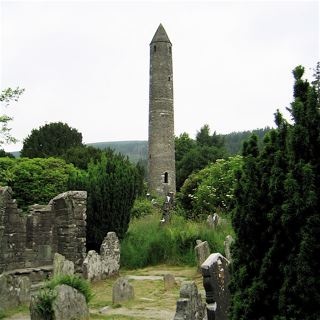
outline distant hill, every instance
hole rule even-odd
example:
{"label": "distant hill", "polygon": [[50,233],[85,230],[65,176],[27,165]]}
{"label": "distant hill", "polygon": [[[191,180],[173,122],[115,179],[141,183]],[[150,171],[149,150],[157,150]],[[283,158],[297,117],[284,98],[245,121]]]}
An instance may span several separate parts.
{"label": "distant hill", "polygon": [[242,146],[244,141],[245,141],[253,134],[257,135],[259,139],[257,144],[261,146],[263,138],[266,133],[272,129],[270,127],[266,127],[262,129],[249,130],[251,131],[232,132],[228,134],[222,135],[224,137],[225,145],[227,152],[231,155],[240,154],[242,150]]}
{"label": "distant hill", "polygon": [[90,143],[86,145],[94,147],[96,148],[103,149],[109,148],[112,149],[116,152],[123,154],[129,157],[130,161],[134,162],[135,163],[139,161],[140,160],[146,160],[147,158],[147,141],[117,141],[113,142],[104,142]]}
{"label": "distant hill", "polygon": [[[147,161],[147,153],[148,145],[147,141],[115,141],[113,142],[104,142],[90,143],[86,145],[91,146],[96,148],[103,149],[109,148],[114,150],[116,152],[121,153],[129,157],[130,161],[135,163],[140,160]],[[246,140],[254,133],[259,137],[260,145],[264,135],[271,129],[268,127],[261,129],[257,129],[249,131],[235,132],[223,135],[225,141],[225,145],[226,149],[230,155],[233,155],[241,153],[242,144]],[[20,151],[14,151],[16,152],[10,152],[16,157],[20,157]]]}

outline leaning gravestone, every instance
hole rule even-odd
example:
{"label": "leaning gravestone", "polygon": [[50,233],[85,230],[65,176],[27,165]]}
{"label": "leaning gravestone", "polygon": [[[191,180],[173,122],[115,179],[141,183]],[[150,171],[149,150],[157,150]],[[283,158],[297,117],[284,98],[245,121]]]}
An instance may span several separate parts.
{"label": "leaning gravestone", "polygon": [[112,300],[113,304],[115,304],[126,301],[134,299],[134,289],[132,285],[129,282],[127,278],[122,277],[118,279],[117,279],[113,286],[113,293]]}
{"label": "leaning gravestone", "polygon": [[177,302],[176,312],[173,320],[203,320],[205,313],[205,303],[203,303],[201,296],[198,292],[197,285],[193,282],[183,282],[180,291],[180,297]]}
{"label": "leaning gravestone", "polygon": [[62,275],[73,275],[74,273],[74,264],[72,261],[68,260],[62,255],[58,253],[55,253],[54,255],[53,268],[53,276]]}
{"label": "leaning gravestone", "polygon": [[207,241],[201,242],[200,243],[198,239],[197,241],[197,245],[195,247],[195,251],[197,259],[198,270],[201,270],[201,266],[202,264],[207,258],[210,254],[210,250],[209,245]]}

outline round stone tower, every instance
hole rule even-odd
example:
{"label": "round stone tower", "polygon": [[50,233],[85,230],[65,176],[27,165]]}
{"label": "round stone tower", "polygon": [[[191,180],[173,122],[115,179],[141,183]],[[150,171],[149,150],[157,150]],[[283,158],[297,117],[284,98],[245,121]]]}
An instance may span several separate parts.
{"label": "round stone tower", "polygon": [[160,24],[150,44],[150,77],[149,100],[149,128],[148,151],[148,184],[149,192],[161,195],[166,195],[170,192],[176,193],[175,169],[174,123],[173,92],[172,51],[172,45],[161,23]]}

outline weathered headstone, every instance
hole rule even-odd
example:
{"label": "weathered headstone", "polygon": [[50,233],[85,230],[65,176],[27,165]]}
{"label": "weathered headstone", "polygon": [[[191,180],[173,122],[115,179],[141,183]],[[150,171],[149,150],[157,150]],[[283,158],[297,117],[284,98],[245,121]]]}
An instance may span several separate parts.
{"label": "weathered headstone", "polygon": [[24,276],[19,276],[15,277],[11,275],[1,274],[0,277],[0,307],[4,309],[15,307],[21,304],[26,303],[30,301],[30,291],[31,285],[29,277]]}
{"label": "weathered headstone", "polygon": [[89,319],[89,312],[87,304],[84,295],[75,289],[69,286],[65,285],[60,285],[55,288],[57,295],[53,302],[52,307],[54,315],[54,320],[68,320],[72,319],[83,320]]}
{"label": "weathered headstone", "polygon": [[207,219],[207,223],[210,228],[214,229],[219,225],[220,225],[221,220],[220,216],[216,213],[212,214],[214,215],[208,215]]}
{"label": "weathered headstone", "polygon": [[108,232],[101,245],[100,250],[101,259],[102,265],[101,269],[102,275],[102,279],[106,278],[108,276],[112,276],[118,274],[120,266],[120,243],[118,238],[115,232]]}
{"label": "weathered headstone", "polygon": [[171,274],[166,274],[163,276],[164,280],[164,288],[165,290],[169,290],[175,287],[176,285],[175,277]]}
{"label": "weathered headstone", "polygon": [[112,300],[113,304],[116,304],[121,302],[130,300],[134,299],[134,289],[132,285],[129,282],[127,278],[122,277],[118,279],[117,279],[113,286],[113,291]]}
{"label": "weathered headstone", "polygon": [[227,235],[225,240],[224,243],[225,256],[227,260],[229,260],[230,264],[232,262],[231,251],[231,246],[234,241],[234,240],[231,235]]}
{"label": "weathered headstone", "polygon": [[198,268],[200,271],[202,263],[205,261],[210,254],[210,250],[209,245],[207,241],[205,241],[200,243],[195,246],[195,250],[197,261]]}
{"label": "weathered headstone", "polygon": [[90,250],[87,254],[87,255],[83,263],[83,276],[90,281],[96,281],[101,280],[102,273],[101,269],[102,267],[101,258],[99,254],[95,251],[94,250]]}
{"label": "weathered headstone", "polygon": [[203,278],[203,284],[206,292],[207,312],[207,316],[208,320],[228,320],[228,310],[230,306],[230,294],[228,286],[230,279],[228,268],[228,260],[219,253],[211,254],[201,266]]}
{"label": "weathered headstone", "polygon": [[[72,320],[70,319],[79,320],[89,320],[89,311],[84,295],[77,290],[67,285],[62,284],[55,287],[56,296],[52,303],[53,319],[58,320]],[[32,297],[30,305],[30,312],[31,320],[48,320],[46,317],[40,314],[37,308],[39,301],[38,297]]]}
{"label": "weathered headstone", "polygon": [[180,297],[177,302],[176,312],[173,320],[203,320],[205,313],[205,305],[202,300],[201,296],[198,292],[197,285],[193,282],[183,282],[180,291]]}
{"label": "weathered headstone", "polygon": [[58,253],[55,253],[54,257],[53,266],[53,274],[54,276],[61,275],[73,275],[74,273],[74,264],[73,262],[68,260],[62,255]]}

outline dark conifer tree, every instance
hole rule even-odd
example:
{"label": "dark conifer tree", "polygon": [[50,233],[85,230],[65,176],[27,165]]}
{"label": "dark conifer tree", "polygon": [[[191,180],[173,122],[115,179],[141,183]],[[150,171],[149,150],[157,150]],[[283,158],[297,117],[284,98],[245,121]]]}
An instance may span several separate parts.
{"label": "dark conifer tree", "polygon": [[271,130],[264,140],[262,151],[258,154],[253,140],[245,145],[243,150],[244,162],[243,170],[239,175],[238,186],[236,196],[237,206],[233,216],[233,223],[237,239],[233,250],[234,259],[232,280],[231,284],[232,300],[230,319],[236,320],[247,319],[253,320],[258,319],[273,320],[298,319],[317,320],[320,313],[320,264],[316,254],[319,250],[320,222],[320,130],[319,99],[315,86],[302,79],[304,70],[300,65],[293,72],[295,78],[294,93],[294,101],[289,110],[292,116],[293,124],[289,125],[277,111],[276,118],[277,129]]}

